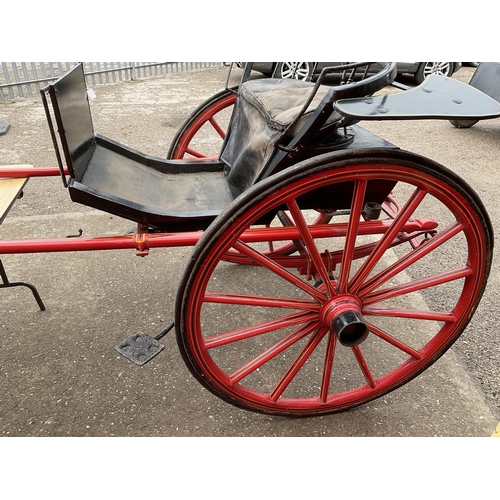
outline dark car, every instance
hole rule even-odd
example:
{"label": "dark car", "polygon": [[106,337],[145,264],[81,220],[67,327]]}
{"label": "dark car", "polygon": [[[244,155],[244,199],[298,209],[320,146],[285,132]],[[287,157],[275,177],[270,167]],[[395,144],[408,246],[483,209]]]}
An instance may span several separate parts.
{"label": "dark car", "polygon": [[[279,78],[293,78],[305,80],[309,79],[313,72],[319,74],[324,67],[330,66],[334,66],[347,63],[331,62],[263,62],[254,62],[252,69],[260,72],[267,76],[273,76]],[[422,83],[429,74],[437,74],[445,76],[451,76],[461,67],[462,63],[458,62],[397,62],[398,74],[412,74],[418,84]],[[378,71],[375,67],[373,71]]]}

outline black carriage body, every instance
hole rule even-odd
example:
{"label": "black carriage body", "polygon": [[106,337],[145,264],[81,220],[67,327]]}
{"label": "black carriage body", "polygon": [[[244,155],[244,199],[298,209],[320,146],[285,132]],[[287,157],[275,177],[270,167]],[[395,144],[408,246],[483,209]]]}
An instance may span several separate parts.
{"label": "black carriage body", "polygon": [[[290,99],[295,102],[294,110],[288,113],[288,121],[278,130],[270,123],[262,107],[243,97],[232,122],[230,134],[220,161],[172,161],[146,155],[96,133],[94,129],[82,65],[79,65],[48,88],[69,175],[68,188],[73,201],[152,227],[174,232],[206,229],[219,213],[237,197],[256,182],[305,158],[340,149],[364,150],[397,147],[357,126],[351,127],[341,134],[331,124],[339,120],[340,115],[336,114],[325,121],[328,134],[321,133],[326,142],[301,149],[298,154],[275,156],[277,138],[296,117],[310,93],[311,85],[300,86],[298,96],[295,84],[285,89],[283,108],[290,108]],[[343,186],[341,190],[316,192],[301,200],[304,208],[335,210],[349,208],[352,186]],[[366,201],[381,203],[393,187],[393,184],[379,184],[371,182]],[[322,87],[311,107],[313,111],[327,93],[332,94],[329,88]],[[309,111],[289,135],[294,136],[312,116]],[[263,223],[275,216],[274,212],[259,222]]]}
{"label": "black carriage body", "polygon": [[220,162],[199,162],[195,164],[187,162],[169,161],[146,155],[94,132],[83,69],[80,64],[49,88],[56,121],[69,175],[68,189],[72,200],[145,225],[180,231],[205,229],[223,208],[233,200],[224,178],[224,164]]}
{"label": "black carriage body", "polygon": [[[397,147],[356,125],[362,119],[394,119],[494,117],[500,115],[500,105],[494,100],[472,88],[449,78],[431,76],[418,88],[403,94],[365,98],[391,83],[396,73],[395,64],[388,64],[376,75],[352,82],[361,67],[372,63],[360,63],[324,70],[316,83],[267,79],[242,83],[222,153],[219,160],[191,161],[167,160],[143,154],[94,132],[83,67],[78,65],[48,88],[69,175],[68,187],[72,200],[151,227],[173,232],[206,229],[222,210],[253,185],[303,160],[324,154],[336,155],[336,151],[393,150]],[[349,208],[352,195],[352,184],[311,193],[299,200],[302,207],[331,211]],[[377,182],[372,180],[368,187],[365,202],[382,203],[394,186],[393,182]],[[345,84],[332,87],[321,84],[328,74],[339,71],[351,73]]]}

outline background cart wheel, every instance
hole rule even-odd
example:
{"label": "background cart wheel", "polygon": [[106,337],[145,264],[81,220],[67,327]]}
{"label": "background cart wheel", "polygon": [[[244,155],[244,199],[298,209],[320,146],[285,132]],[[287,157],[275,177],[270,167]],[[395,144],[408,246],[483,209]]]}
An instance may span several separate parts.
{"label": "background cart wheel", "polygon": [[[196,245],[179,288],[176,304],[177,340],[184,360],[195,377],[214,394],[239,407],[265,413],[302,416],[328,413],[347,409],[382,396],[412,379],[436,361],[455,341],[467,325],[483,293],[491,263],[493,236],[490,221],[478,197],[464,181],[440,165],[411,153],[383,150],[353,153],[338,153],[304,161],[250,188],[218,217]],[[396,185],[393,191],[402,208],[394,217],[382,212],[379,220],[364,220],[364,203],[380,192],[380,182]],[[326,201],[335,200],[349,191],[349,215],[334,217],[328,225],[309,223],[309,210],[322,192]],[[302,245],[306,252],[295,258],[270,259],[251,246],[260,238],[265,241],[283,238],[282,232]],[[255,231],[247,230],[264,215],[286,207],[294,217],[293,227]],[[256,266],[234,266],[223,259],[231,248],[253,260]]]}
{"label": "background cart wheel", "polygon": [[193,112],[174,137],[167,155],[167,159],[204,159],[217,158],[227,132],[229,122],[237,95],[237,87],[225,89],[206,100]]}

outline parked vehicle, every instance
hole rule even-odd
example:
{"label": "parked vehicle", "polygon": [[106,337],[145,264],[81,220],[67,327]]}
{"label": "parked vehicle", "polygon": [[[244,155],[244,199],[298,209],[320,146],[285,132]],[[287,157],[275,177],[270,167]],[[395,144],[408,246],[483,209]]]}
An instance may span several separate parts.
{"label": "parked vehicle", "polygon": [[[324,67],[344,64],[339,62],[270,62],[253,62],[253,69],[262,73],[267,76],[274,76],[278,78],[294,78],[304,80],[309,80],[313,74],[320,73]],[[397,74],[410,74],[414,76],[417,84],[422,83],[426,77],[432,74],[436,74],[446,76],[452,76],[461,66],[462,62],[397,62]],[[376,72],[381,68],[373,67],[373,71]]]}

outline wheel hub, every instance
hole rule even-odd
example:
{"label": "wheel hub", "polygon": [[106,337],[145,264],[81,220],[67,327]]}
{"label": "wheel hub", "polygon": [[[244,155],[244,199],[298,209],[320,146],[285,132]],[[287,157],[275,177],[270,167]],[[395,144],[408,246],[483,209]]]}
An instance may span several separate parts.
{"label": "wheel hub", "polygon": [[341,295],[331,299],[324,304],[320,311],[320,316],[321,322],[333,332],[337,337],[342,345],[349,347],[357,346],[363,342],[369,334],[369,330],[361,314],[361,302],[355,296],[349,295]]}

